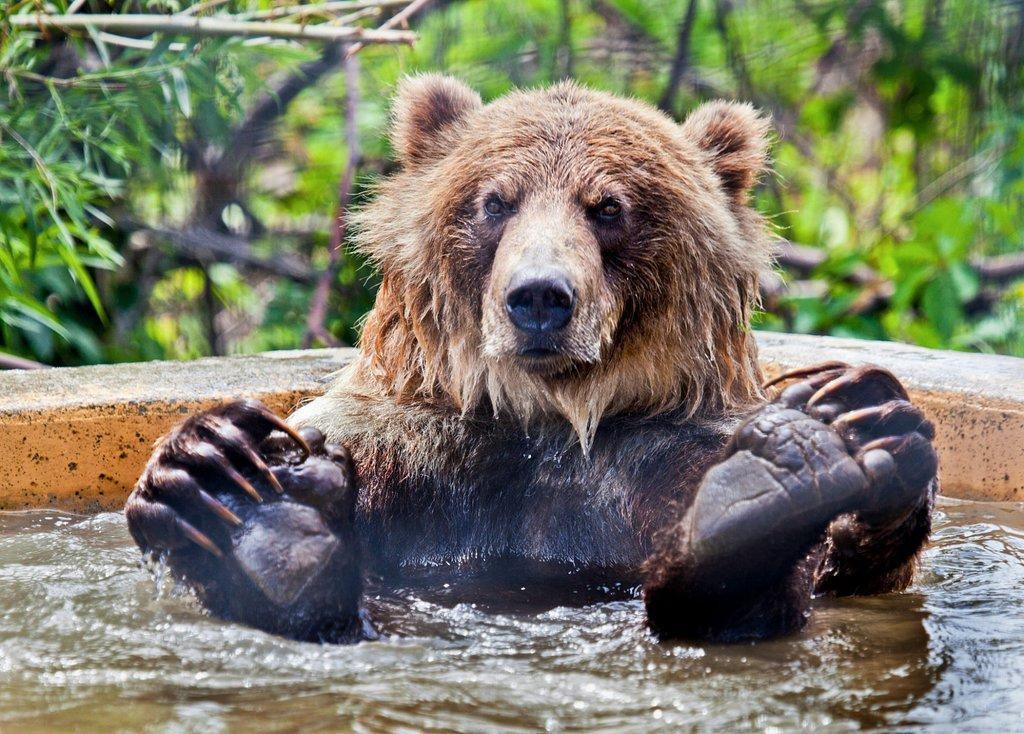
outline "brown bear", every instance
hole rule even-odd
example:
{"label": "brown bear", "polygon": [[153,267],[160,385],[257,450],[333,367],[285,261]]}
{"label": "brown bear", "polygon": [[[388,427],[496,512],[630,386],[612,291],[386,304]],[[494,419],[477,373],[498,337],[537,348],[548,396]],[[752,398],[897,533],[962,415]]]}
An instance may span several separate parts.
{"label": "brown bear", "polygon": [[563,83],[548,89],[513,92],[485,106],[472,90],[450,78],[428,74],[403,81],[394,107],[393,142],[401,166],[356,218],[359,246],[380,269],[383,283],[364,327],[359,355],[326,394],[302,407],[286,423],[255,402],[237,402],[190,419],[161,442],[125,507],[130,530],[143,551],[163,554],[214,614],[305,640],[352,641],[372,634],[362,589],[472,581],[474,589],[516,587],[527,579],[574,588],[640,585],[651,630],[660,636],[736,641],[785,633],[804,625],[814,595],[886,592],[906,588],[927,535],[937,483],[932,428],[892,374],[878,368],[828,363],[784,376],[790,386],[768,401],[749,324],[771,244],[765,223],[748,203],[748,193],[766,165],[768,122],[748,105],[714,101],[698,108],[681,125],[645,104]]}

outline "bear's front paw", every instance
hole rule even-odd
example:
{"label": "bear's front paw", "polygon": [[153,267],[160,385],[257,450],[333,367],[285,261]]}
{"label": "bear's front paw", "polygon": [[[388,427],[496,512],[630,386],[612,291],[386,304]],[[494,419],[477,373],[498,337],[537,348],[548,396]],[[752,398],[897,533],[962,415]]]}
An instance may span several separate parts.
{"label": "bear's front paw", "polygon": [[350,458],[344,448],[327,444],[317,429],[294,430],[257,401],[238,401],[189,419],[161,441],[125,506],[130,532],[144,552],[166,556],[172,571],[190,585],[213,614],[300,639],[341,641],[357,637],[361,575],[358,540],[352,527],[356,492]]}
{"label": "bear's front paw", "polygon": [[888,371],[872,365],[853,367],[836,361],[784,373],[768,385],[799,379],[781,392],[775,402],[780,407],[798,410],[829,426],[843,439],[848,451],[868,472],[871,481],[855,506],[858,517],[870,526],[897,523],[915,509],[931,500],[937,485],[938,459],[933,447],[934,429],[918,407],[912,404],[899,380]]}
{"label": "bear's front paw", "polygon": [[[915,510],[927,509],[934,491],[937,460],[931,444],[933,429],[891,374],[876,367],[857,367],[832,363],[785,374],[780,380],[801,379],[740,425],[725,449],[725,458],[706,473],[688,510],[678,523],[660,532],[655,551],[645,564],[645,596],[652,628],[663,630],[713,628],[713,622],[680,615],[680,608],[713,610],[715,614],[746,609],[755,603],[775,604],[762,595],[790,578],[811,549],[825,538],[827,528],[840,516],[857,518],[856,527],[896,528]],[[797,614],[779,624],[790,627]]]}

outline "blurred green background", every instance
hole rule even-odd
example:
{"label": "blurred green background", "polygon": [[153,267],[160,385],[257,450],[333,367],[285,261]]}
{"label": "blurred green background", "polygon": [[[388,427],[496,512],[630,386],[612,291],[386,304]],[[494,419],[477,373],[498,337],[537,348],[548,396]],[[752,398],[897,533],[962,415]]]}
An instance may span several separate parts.
{"label": "blurred green background", "polygon": [[385,137],[390,92],[402,73],[440,69],[462,77],[489,99],[517,86],[541,85],[565,78],[650,101],[680,119],[701,100],[722,97],[750,100],[772,114],[776,124],[775,169],[756,191],[757,206],[770,218],[780,240],[778,277],[765,278],[759,328],[906,341],[926,346],[1024,354],[1024,0],[980,2],[976,0],[436,0],[418,8],[409,25],[419,36],[415,45],[368,45],[347,62],[340,44],[154,34],[128,39],[116,33],[18,22],[20,15],[39,13],[137,13],[311,24],[341,22],[375,28],[403,9],[403,2],[271,2],[143,0],[16,0],[0,10],[0,363],[11,366],[20,358],[61,365],[248,352],[312,345],[356,343],[360,319],[372,302],[376,274],[343,244],[345,207],[365,200],[374,180],[392,167]]}

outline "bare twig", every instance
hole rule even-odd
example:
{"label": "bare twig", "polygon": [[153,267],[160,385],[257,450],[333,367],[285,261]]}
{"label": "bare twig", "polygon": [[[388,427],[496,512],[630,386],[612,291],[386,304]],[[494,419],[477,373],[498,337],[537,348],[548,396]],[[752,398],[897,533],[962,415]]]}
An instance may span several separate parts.
{"label": "bare twig", "polygon": [[338,346],[340,342],[326,329],[326,322],[330,292],[337,277],[347,226],[347,212],[351,202],[355,178],[361,159],[361,151],[358,135],[359,91],[359,68],[358,57],[347,55],[344,62],[346,77],[346,110],[345,131],[348,159],[339,185],[337,209],[332,223],[328,251],[328,264],[317,281],[307,319],[307,329],[303,339],[303,347],[309,347],[316,338],[328,346]]}
{"label": "bare twig", "polygon": [[217,17],[199,17],[175,15],[145,14],[98,15],[62,15],[22,14],[9,17],[8,21],[13,27],[70,30],[96,29],[129,36],[144,36],[156,33],[167,33],[197,37],[265,37],[282,39],[341,42],[357,42],[360,46],[370,43],[395,44],[411,44],[415,39],[414,33],[386,28],[371,29],[349,26],[321,25],[307,25],[288,23],[242,21]]}
{"label": "bare twig", "polygon": [[368,8],[360,10],[332,19],[326,22],[341,25],[350,25],[360,20],[371,17],[376,17],[383,11],[378,7]]}
{"label": "bare twig", "polygon": [[279,6],[263,10],[256,11],[246,16],[254,19],[267,20],[298,16],[308,17],[313,16],[328,16],[341,12],[352,12],[370,9],[380,10],[407,5],[411,0],[337,0],[330,2]]}
{"label": "bare twig", "polygon": [[199,2],[180,11],[177,15],[184,16],[190,16],[197,15],[208,10],[216,8],[229,2],[231,0],[206,0],[203,2]]}
{"label": "bare twig", "polygon": [[[400,26],[407,27],[407,23],[411,16],[418,12],[427,6],[433,0],[413,0],[404,8],[378,27],[377,31],[382,33],[387,32],[391,29]],[[357,42],[349,47],[346,54],[347,58],[353,56],[359,52],[366,44],[362,42]]]}
{"label": "bare twig", "polygon": [[[156,48],[156,42],[142,38],[134,38],[113,34],[106,32],[97,32],[97,37],[102,41],[108,44],[128,48],[144,50],[152,50]],[[179,42],[174,42],[168,45],[168,50],[174,52],[178,52],[186,49],[186,44]]]}
{"label": "bare twig", "polygon": [[[776,245],[774,256],[776,263],[783,267],[793,270],[803,275],[808,275],[828,260],[827,252],[821,249],[783,240]],[[864,286],[876,284],[884,280],[884,277],[865,264],[859,264],[852,269],[846,278],[849,282]]]}
{"label": "bare twig", "polygon": [[1024,277],[1024,252],[1018,252],[990,257],[972,261],[972,265],[982,280],[997,283],[1006,283],[1015,279]]}

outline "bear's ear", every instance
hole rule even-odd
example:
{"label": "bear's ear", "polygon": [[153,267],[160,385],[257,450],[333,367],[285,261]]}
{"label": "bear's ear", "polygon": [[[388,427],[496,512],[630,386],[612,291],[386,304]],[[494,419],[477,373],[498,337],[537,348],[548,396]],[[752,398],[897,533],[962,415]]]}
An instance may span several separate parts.
{"label": "bear's ear", "polygon": [[440,158],[448,151],[449,134],[457,123],[482,105],[480,96],[460,81],[447,76],[436,74],[426,74],[404,78],[400,83],[393,108],[392,142],[401,162],[405,164],[417,164]]}
{"label": "bear's ear", "polygon": [[750,104],[721,101],[714,101],[703,104],[690,114],[682,124],[683,133],[698,144],[710,157],[711,164],[721,180],[723,187],[737,204],[745,204],[747,194],[767,166],[770,126],[770,120],[763,116]]}

